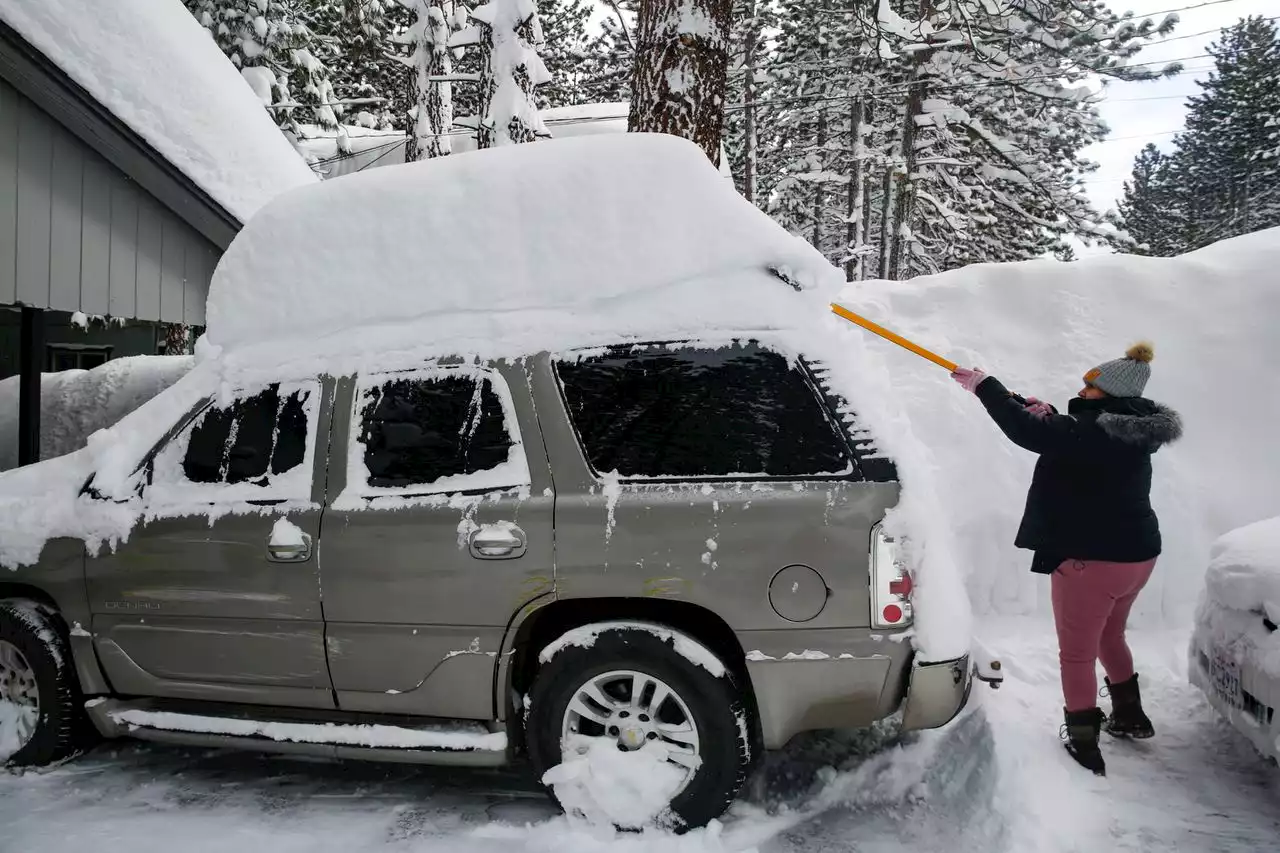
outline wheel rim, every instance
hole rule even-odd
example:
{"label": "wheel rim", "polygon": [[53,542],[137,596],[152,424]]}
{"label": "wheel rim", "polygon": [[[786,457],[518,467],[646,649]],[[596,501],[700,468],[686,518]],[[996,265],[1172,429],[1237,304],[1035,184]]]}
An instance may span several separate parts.
{"label": "wheel rim", "polygon": [[11,643],[0,639],[0,703],[9,703],[17,709],[13,724],[16,730],[18,749],[24,748],[34,734],[40,714],[39,691],[34,671],[21,651]]}
{"label": "wheel rim", "polygon": [[[645,673],[628,670],[615,670],[595,676],[577,689],[564,714],[562,730],[562,749],[568,752],[571,744],[585,737],[613,741],[621,752],[634,752],[652,744],[665,746],[666,761],[684,772],[678,786],[671,794],[671,798],[678,796],[691,782],[701,763],[699,732],[689,706],[677,692],[662,680]],[[576,751],[584,754],[584,748],[579,746]]]}

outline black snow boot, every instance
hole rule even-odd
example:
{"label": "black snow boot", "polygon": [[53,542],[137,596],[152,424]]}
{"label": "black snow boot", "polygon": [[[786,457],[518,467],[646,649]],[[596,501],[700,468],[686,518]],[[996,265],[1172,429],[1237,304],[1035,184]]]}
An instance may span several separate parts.
{"label": "black snow boot", "polygon": [[1099,776],[1106,776],[1105,763],[1099,748],[1099,735],[1105,716],[1099,708],[1092,708],[1081,711],[1065,711],[1065,722],[1062,733],[1066,749],[1079,764]]}
{"label": "black snow boot", "polygon": [[1151,721],[1142,709],[1137,673],[1124,682],[1114,684],[1107,680],[1105,690],[1112,700],[1112,713],[1104,724],[1105,731],[1112,736],[1137,739],[1145,739],[1153,737],[1154,729]]}

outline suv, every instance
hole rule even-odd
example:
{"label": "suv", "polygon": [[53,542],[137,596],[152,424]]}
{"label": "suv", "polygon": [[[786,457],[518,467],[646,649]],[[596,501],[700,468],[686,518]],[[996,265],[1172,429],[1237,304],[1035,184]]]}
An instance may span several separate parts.
{"label": "suv", "polygon": [[803,730],[870,725],[902,708],[906,729],[943,726],[964,706],[972,683],[967,658],[928,664],[915,659],[909,636],[911,580],[879,524],[900,494],[893,466],[842,424],[836,402],[808,363],[783,356],[764,339],[725,344],[659,343],[496,361],[445,359],[409,370],[274,383],[203,400],[138,465],[147,512],[125,541],[93,557],[78,540],[52,539],[37,565],[0,575],[0,703],[9,702],[15,765],[44,764],[70,755],[89,735],[424,764],[493,766],[523,755],[568,809],[585,810],[582,791],[632,784],[640,794],[610,818],[626,827],[665,813],[678,825],[700,825],[719,815],[737,795],[757,759]]}

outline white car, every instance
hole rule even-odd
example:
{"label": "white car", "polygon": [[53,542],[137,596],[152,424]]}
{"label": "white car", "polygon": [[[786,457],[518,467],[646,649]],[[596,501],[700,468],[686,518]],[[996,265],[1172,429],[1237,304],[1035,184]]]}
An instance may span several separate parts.
{"label": "white car", "polygon": [[1261,753],[1275,760],[1280,756],[1280,628],[1280,516],[1235,530],[1215,542],[1206,576],[1206,591],[1199,604],[1190,651],[1190,680],[1205,693],[1211,704],[1254,744]]}

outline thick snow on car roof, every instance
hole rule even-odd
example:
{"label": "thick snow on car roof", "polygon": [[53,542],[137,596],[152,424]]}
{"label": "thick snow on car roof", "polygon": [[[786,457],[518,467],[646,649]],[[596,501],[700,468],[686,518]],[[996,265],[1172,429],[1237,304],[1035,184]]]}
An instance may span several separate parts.
{"label": "thick snow on car roof", "polygon": [[[353,345],[347,330],[451,316],[521,312],[589,312],[610,300],[630,298],[655,310],[670,311],[663,287],[721,278],[735,272],[780,269],[800,287],[840,283],[841,275],[817,252],[740,197],[693,143],[667,135],[620,134],[541,142],[374,170],[299,189],[270,202],[236,237],[214,273],[208,305],[208,344],[228,350],[293,336],[310,341],[329,335],[335,348]],[[724,303],[753,297],[750,291],[717,290]],[[761,285],[771,291],[791,292],[776,279]]]}
{"label": "thick snow on car roof", "polygon": [[39,0],[35,2],[0,3],[0,18],[242,223],[273,196],[317,179],[277,128],[254,93],[206,31],[177,0]]}

